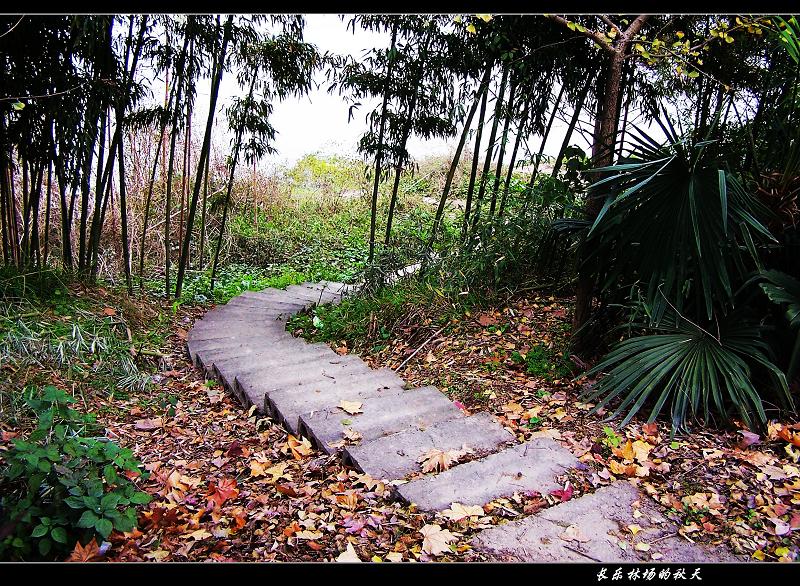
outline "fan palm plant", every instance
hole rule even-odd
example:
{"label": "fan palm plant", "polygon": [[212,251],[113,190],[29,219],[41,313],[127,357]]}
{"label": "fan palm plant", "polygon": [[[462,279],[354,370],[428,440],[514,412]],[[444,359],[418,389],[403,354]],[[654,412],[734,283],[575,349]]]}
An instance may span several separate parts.
{"label": "fan palm plant", "polygon": [[596,410],[618,397],[622,399],[613,416],[629,409],[622,424],[627,424],[651,399],[655,401],[649,418],[653,420],[669,403],[674,430],[686,430],[690,417],[709,421],[714,413],[726,421],[733,412],[752,428],[767,422],[762,399],[752,376],[756,369],[768,374],[784,405],[792,404],[784,374],[773,364],[767,343],[761,338],[762,328],[757,322],[746,320],[733,294],[754,270],[761,269],[758,246],[775,240],[760,219],[769,213],[719,161],[710,146],[710,138],[698,141],[679,136],[669,122],[662,126],[669,140],[661,145],[640,130],[627,157],[618,164],[600,170],[607,176],[589,187],[589,197],[604,198],[604,204],[595,221],[587,228],[582,246],[589,252],[582,256],[607,293],[635,283],[648,319],[635,325],[641,334],[619,343],[590,373],[612,369],[589,393],[591,400],[602,398]]}

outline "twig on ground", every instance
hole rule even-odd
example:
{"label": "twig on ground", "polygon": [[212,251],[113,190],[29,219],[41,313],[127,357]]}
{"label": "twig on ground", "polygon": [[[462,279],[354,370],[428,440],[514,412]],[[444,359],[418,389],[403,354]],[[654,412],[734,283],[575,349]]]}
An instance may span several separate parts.
{"label": "twig on ground", "polygon": [[409,356],[396,368],[393,370],[398,373],[421,349],[442,332],[447,326],[445,325],[437,331],[427,339]]}

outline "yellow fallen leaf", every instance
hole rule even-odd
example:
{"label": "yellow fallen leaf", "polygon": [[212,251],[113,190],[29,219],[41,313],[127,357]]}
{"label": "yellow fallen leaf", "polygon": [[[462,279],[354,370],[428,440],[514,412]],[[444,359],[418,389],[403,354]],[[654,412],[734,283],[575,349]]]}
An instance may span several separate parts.
{"label": "yellow fallen leaf", "polygon": [[362,407],[363,404],[360,402],[341,400],[337,407],[343,410],[351,415],[355,415],[363,412]]}
{"label": "yellow fallen leaf", "polygon": [[619,448],[612,448],[613,454],[623,459],[624,461],[631,462],[634,460],[634,452],[632,443],[629,439],[625,444],[625,445]]}
{"label": "yellow fallen leaf", "polygon": [[391,562],[401,562],[403,561],[403,557],[401,553],[397,552],[391,552],[386,555],[386,560],[390,561]]}
{"label": "yellow fallen leaf", "polygon": [[213,537],[211,533],[203,529],[199,529],[184,536],[184,537],[199,541],[200,540],[205,539],[209,537]]}
{"label": "yellow fallen leaf", "polygon": [[651,545],[646,543],[641,542],[636,544],[635,544],[634,548],[638,551],[646,552],[650,550],[651,549]]}
{"label": "yellow fallen leaf", "polygon": [[650,451],[655,447],[646,442],[640,440],[636,440],[631,446],[633,451],[634,457],[640,464],[644,464],[648,460]]}
{"label": "yellow fallen leaf", "polygon": [[478,505],[473,505],[469,506],[454,502],[449,509],[442,511],[442,515],[454,521],[458,521],[462,519],[474,516],[484,516],[484,511],[482,507]]}
{"label": "yellow fallen leaf", "polygon": [[310,455],[313,450],[313,447],[307,438],[303,438],[299,439],[292,435],[289,435],[287,439],[287,445],[295,459],[300,460],[305,456]]}
{"label": "yellow fallen leaf", "polygon": [[637,524],[632,524],[627,526],[627,528],[634,536],[643,529]]}

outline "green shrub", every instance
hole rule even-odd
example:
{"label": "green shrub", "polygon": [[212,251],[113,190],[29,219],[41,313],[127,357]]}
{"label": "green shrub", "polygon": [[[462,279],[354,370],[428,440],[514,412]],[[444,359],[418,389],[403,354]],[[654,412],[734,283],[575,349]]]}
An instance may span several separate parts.
{"label": "green shrub", "polygon": [[0,478],[2,519],[0,523],[0,535],[7,535],[0,542],[0,556],[9,559],[57,559],[73,549],[76,541],[86,543],[96,536],[102,541],[108,537],[112,530],[131,531],[136,527],[136,511],[133,505],[149,503],[151,496],[137,489],[127,476],[146,476],[130,449],[121,448],[113,442],[90,435],[100,430],[93,415],[79,413],[68,406],[74,399],[61,390],[48,385],[36,398],[32,389],[25,402],[38,416],[38,425],[26,440],[14,439],[12,448],[4,453]]}

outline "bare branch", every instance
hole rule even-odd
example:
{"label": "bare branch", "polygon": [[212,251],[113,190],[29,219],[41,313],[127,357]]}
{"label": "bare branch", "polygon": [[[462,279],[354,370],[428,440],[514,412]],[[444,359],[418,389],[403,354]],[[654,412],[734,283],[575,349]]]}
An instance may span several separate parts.
{"label": "bare branch", "polygon": [[614,30],[615,30],[618,35],[621,35],[622,32],[618,25],[617,25],[606,15],[600,15],[600,18],[609,26]]}
{"label": "bare branch", "polygon": [[[576,32],[594,41],[598,46],[613,54],[616,50],[611,46],[604,36],[595,31],[587,29],[581,30],[575,29]],[[569,28],[569,21],[568,21],[562,17],[556,15],[548,14],[546,17],[560,24],[565,27]]]}

